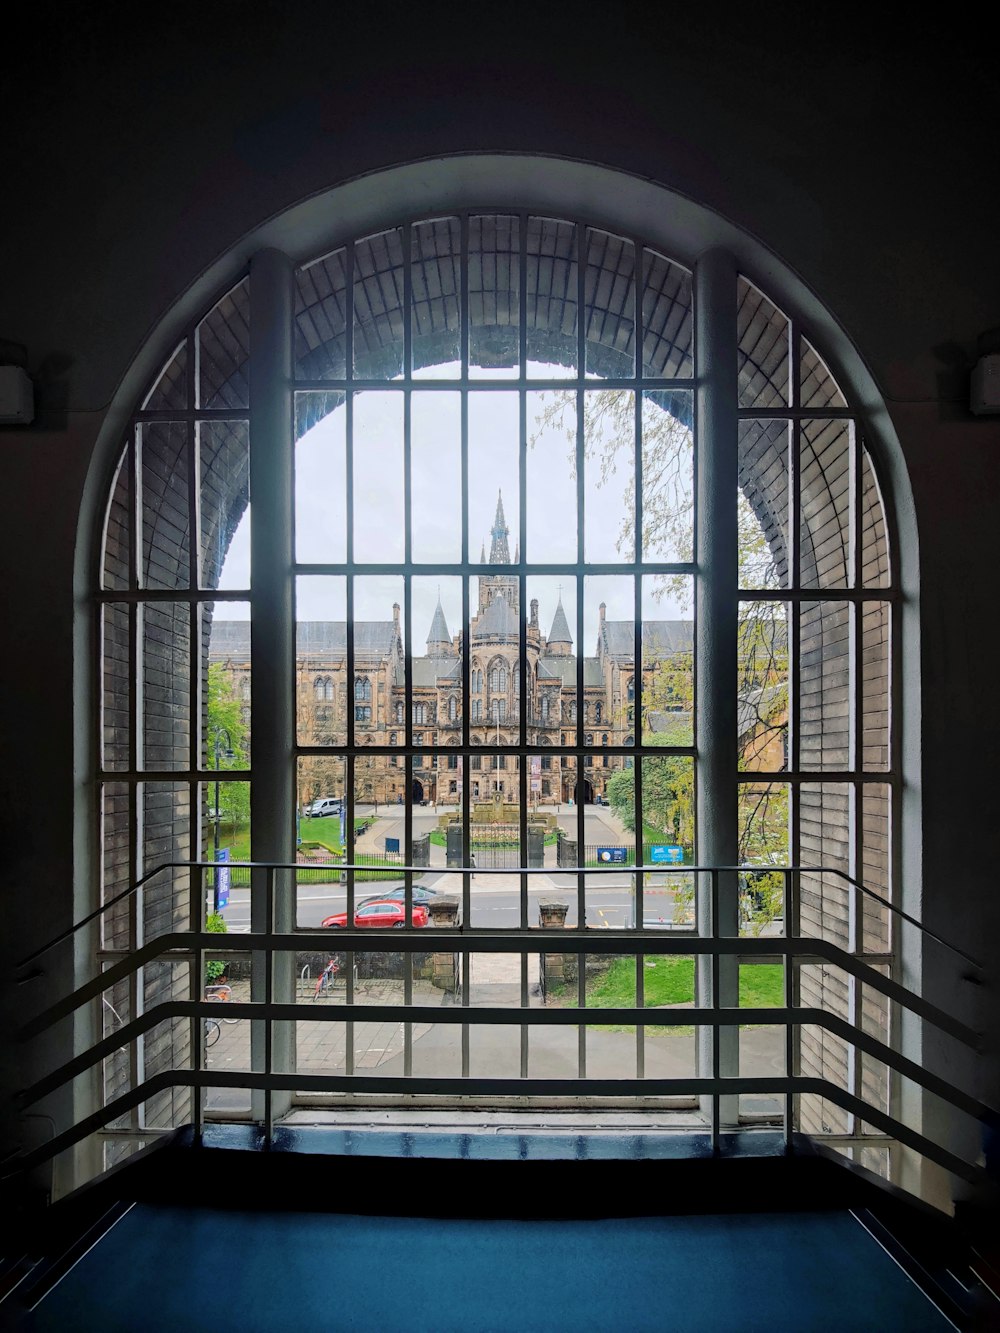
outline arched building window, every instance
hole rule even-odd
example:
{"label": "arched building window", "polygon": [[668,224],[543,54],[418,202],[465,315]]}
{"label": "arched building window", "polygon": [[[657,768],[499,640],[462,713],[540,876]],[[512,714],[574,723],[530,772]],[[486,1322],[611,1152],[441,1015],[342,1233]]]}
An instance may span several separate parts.
{"label": "arched building window", "polygon": [[[840,869],[890,899],[897,896],[899,769],[900,583],[882,491],[885,475],[857,393],[821,352],[819,332],[832,331],[786,274],[785,290],[764,290],[779,266],[747,244],[703,253],[687,231],[671,232],[670,208],[645,211],[650,236],[609,189],[607,224],[523,208],[404,208],[356,238],[338,234],[289,261],[267,249],[163,354],[163,368],[134,406],[108,496],[106,538],[96,579],[101,628],[100,743],[93,774],[102,793],[96,831],[110,849],[96,899],[117,901],[106,922],[112,950],[143,934],[126,881],[151,860],[196,861],[210,848],[201,819],[208,754],[200,740],[209,662],[241,662],[265,698],[291,700],[312,670],[354,692],[325,759],[303,716],[254,704],[250,841],[255,860],[292,861],[298,774],[318,771],[314,792],[380,781],[379,727],[391,714],[400,730],[427,723],[427,705],[399,701],[439,687],[445,662],[449,721],[464,719],[458,758],[495,743],[493,704],[505,721],[511,668],[528,639],[526,597],[559,565],[581,611],[572,659],[526,649],[533,689],[559,672],[572,723],[581,699],[596,700],[588,722],[618,726],[618,681],[625,685],[632,748],[634,768],[610,744],[602,779],[631,773],[632,827],[670,835],[700,864],[800,865],[797,907],[815,929],[898,967],[885,914],[854,914],[848,889],[815,866]],[[582,479],[583,531],[576,482],[529,470],[528,440],[517,414],[538,385],[567,387],[566,431],[576,441],[596,411],[609,423],[592,460],[623,478],[620,494]],[[446,448],[432,456],[455,500],[434,516],[451,531],[430,554],[406,547],[422,539],[406,479],[459,397]],[[870,1032],[890,1035],[888,1006],[820,966],[799,977],[801,1003],[852,1014],[863,1001]],[[287,597],[268,596],[237,562],[254,471],[254,508],[284,541],[254,556],[285,577]],[[423,658],[415,625],[450,578],[469,617],[433,643],[459,656]],[[144,896],[142,910],[169,921],[189,910],[190,877],[170,870]],[[582,858],[593,731],[580,748],[568,730]],[[809,1092],[796,1110],[798,1126],[854,1130]],[[287,309],[283,338],[261,339],[250,367],[250,326]],[[845,1088],[859,1067],[840,1050],[807,1048],[817,1067],[842,1069]],[[308,534],[297,497],[308,492],[325,522]],[[529,759],[528,728],[511,727],[505,747]],[[721,564],[703,532],[726,533],[731,560]],[[529,764],[505,790],[529,801]],[[727,888],[726,919],[739,926],[737,890]],[[351,560],[347,548],[349,477],[354,477]],[[464,712],[460,679],[468,654],[471,695]],[[695,491],[715,526],[694,523]],[[523,515],[518,477],[537,487]],[[511,379],[509,393],[485,385],[500,372]],[[700,377],[705,358],[732,375]],[[481,541],[488,575],[469,568]],[[275,484],[294,466],[298,489]],[[698,596],[711,587],[711,625]],[[361,488],[362,470],[388,484]]]}

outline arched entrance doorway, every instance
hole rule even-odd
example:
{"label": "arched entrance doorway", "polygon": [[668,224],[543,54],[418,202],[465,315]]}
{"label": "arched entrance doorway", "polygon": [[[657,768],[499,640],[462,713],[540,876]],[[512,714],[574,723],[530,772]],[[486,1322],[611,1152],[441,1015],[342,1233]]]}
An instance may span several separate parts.
{"label": "arched entrance doorway", "polygon": [[424,787],[421,781],[414,779],[412,786],[412,797],[413,803],[417,805],[422,804],[425,798]]}
{"label": "arched entrance doorway", "polygon": [[[588,779],[584,779],[582,786],[582,800],[584,804],[592,804],[594,797],[594,790],[592,782]],[[573,788],[572,795],[575,802],[580,803],[580,784],[576,783]]]}

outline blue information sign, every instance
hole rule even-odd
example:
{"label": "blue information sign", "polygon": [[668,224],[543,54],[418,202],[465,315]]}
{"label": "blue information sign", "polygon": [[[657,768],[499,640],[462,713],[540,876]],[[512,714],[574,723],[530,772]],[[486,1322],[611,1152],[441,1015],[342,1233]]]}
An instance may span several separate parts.
{"label": "blue information sign", "polygon": [[652,845],[650,851],[652,864],[671,863],[683,863],[684,855],[683,847],[668,845]]}
{"label": "blue information sign", "polygon": [[606,864],[625,864],[627,857],[627,849],[624,847],[597,847],[597,859],[599,863]]}
{"label": "blue information sign", "polygon": [[231,872],[228,864],[230,857],[230,848],[220,848],[217,852],[216,859],[219,865],[215,873],[218,906],[220,910],[228,905],[230,892],[230,878]]}
{"label": "blue information sign", "polygon": [[400,849],[400,841],[398,837],[385,837],[385,849],[386,853],[399,853]]}

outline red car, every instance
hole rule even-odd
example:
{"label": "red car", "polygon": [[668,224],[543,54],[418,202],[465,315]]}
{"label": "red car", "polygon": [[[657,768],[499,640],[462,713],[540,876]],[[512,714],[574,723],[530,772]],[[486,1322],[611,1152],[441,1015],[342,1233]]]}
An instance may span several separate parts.
{"label": "red car", "polygon": [[[356,907],[354,918],[355,928],[403,928],[405,924],[405,905],[402,899],[377,899],[368,901]],[[412,907],[412,923],[414,927],[426,927],[428,920],[428,911],[425,905],[415,902]],[[347,911],[331,915],[322,921],[322,927],[343,928],[347,926]]]}

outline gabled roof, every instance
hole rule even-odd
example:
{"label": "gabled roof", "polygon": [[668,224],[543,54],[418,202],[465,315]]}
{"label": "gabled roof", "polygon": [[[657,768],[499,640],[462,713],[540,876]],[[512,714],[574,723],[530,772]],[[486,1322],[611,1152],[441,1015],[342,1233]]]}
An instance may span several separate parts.
{"label": "gabled roof", "polygon": [[[296,649],[298,657],[344,657],[346,653],[346,621],[299,621],[296,625]],[[250,621],[217,621],[212,624],[209,651],[209,661],[250,661]],[[383,661],[392,655],[396,634],[395,623],[391,621],[356,621],[354,625],[355,661]]]}
{"label": "gabled roof", "polygon": [[519,617],[504,597],[495,597],[480,618],[473,632],[474,641],[486,637],[505,640],[516,645],[519,640]]}
{"label": "gabled roof", "polygon": [[[691,621],[644,621],[642,627],[643,649],[647,657],[666,657],[693,650],[693,625]],[[605,653],[611,656],[631,659],[634,655],[634,626],[632,621],[615,621],[605,620],[601,626],[600,635]]]}
{"label": "gabled roof", "polygon": [[[573,654],[565,656],[541,657],[538,662],[538,676],[540,680],[551,679],[559,679],[565,688],[576,688],[576,658]],[[584,688],[602,687],[603,683],[603,674],[598,658],[584,658]]]}

